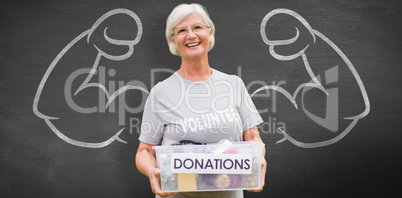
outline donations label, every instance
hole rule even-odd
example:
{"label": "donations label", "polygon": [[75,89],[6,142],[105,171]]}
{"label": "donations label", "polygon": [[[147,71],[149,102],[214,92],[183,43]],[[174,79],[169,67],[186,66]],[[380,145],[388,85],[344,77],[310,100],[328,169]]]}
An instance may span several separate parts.
{"label": "donations label", "polygon": [[194,153],[171,153],[171,173],[186,173],[209,174],[252,174],[252,155],[244,154],[216,154]]}

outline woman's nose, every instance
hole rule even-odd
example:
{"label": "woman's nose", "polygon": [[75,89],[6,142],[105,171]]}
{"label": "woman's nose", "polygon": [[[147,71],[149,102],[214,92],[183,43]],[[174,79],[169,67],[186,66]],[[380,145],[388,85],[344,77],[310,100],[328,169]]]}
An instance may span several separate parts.
{"label": "woman's nose", "polygon": [[187,38],[195,38],[196,36],[192,29],[190,28],[186,31],[188,31],[187,34]]}

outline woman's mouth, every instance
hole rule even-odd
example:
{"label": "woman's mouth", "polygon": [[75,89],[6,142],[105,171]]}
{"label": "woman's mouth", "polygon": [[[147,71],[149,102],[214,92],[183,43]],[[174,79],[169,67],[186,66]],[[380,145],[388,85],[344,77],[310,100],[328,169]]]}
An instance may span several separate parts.
{"label": "woman's mouth", "polygon": [[199,46],[201,42],[197,42],[199,43],[192,43],[185,45],[189,48],[193,48],[198,46],[198,44]]}

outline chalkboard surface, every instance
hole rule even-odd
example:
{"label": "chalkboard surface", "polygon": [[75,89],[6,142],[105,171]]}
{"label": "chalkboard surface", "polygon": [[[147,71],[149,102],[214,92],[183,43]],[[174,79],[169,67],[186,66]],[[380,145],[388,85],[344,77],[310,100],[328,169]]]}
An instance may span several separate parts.
{"label": "chalkboard surface", "polygon": [[[209,54],[210,66],[223,72],[241,76],[264,121],[258,128],[266,146],[268,167],[265,189],[259,193],[245,193],[246,197],[361,197],[369,195],[383,197],[398,189],[397,181],[400,177],[402,112],[400,81],[402,77],[401,57],[402,43],[402,7],[398,1],[314,1],[306,0],[284,1],[198,1],[207,8],[216,28],[216,45]],[[179,68],[180,58],[170,54],[164,35],[166,18],[173,8],[183,1],[88,1],[1,1],[0,11],[0,197],[153,197],[148,179],[136,170],[134,158],[138,146],[139,129],[144,103],[152,86],[164,79]]]}

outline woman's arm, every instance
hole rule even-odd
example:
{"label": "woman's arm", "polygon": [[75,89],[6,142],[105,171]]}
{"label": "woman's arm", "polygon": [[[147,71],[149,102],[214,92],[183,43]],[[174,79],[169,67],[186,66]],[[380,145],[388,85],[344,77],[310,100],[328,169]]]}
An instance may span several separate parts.
{"label": "woman's arm", "polygon": [[[243,140],[246,141],[253,141],[263,143],[263,142],[259,134],[257,127],[253,127],[247,130],[248,131],[243,132]],[[267,163],[265,159],[265,146],[263,149],[262,155],[263,157],[261,167],[261,188],[256,190],[250,190],[248,191],[254,192],[258,192],[262,191],[265,184],[265,178]]]}
{"label": "woman's arm", "polygon": [[162,192],[161,190],[160,177],[160,170],[157,168],[154,149],[152,149],[153,145],[141,142],[140,142],[138,150],[137,149],[136,160],[135,158],[137,168],[141,173],[149,177],[150,182],[152,190],[153,193],[158,195],[162,197],[166,197],[175,194],[177,194],[177,192]]}

